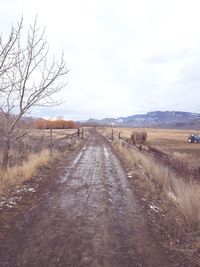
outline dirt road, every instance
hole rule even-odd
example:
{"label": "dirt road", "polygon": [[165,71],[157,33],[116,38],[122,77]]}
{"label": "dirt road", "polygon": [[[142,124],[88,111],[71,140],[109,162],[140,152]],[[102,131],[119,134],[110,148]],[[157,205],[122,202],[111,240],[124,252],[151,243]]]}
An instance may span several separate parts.
{"label": "dirt road", "polygon": [[83,147],[74,157],[69,165],[65,167],[63,175],[58,178],[56,188],[41,202],[28,212],[24,218],[21,218],[17,229],[10,233],[0,244],[0,266],[38,266],[71,266],[75,267],[84,266],[91,266],[95,267],[102,266],[108,267],[149,266],[155,267],[164,266],[171,266],[159,247],[156,244],[152,237],[141,207],[133,190],[130,186],[127,176],[121,164],[105,139],[93,131]]}

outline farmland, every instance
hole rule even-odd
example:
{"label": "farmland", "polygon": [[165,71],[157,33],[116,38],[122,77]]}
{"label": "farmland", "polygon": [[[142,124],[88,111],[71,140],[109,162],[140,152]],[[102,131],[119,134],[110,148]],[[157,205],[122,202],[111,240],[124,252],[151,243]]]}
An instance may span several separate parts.
{"label": "farmland", "polygon": [[[126,139],[130,138],[132,131],[147,131],[147,145],[154,147],[180,160],[187,162],[190,166],[195,167],[199,167],[200,149],[200,145],[196,144],[191,144],[187,142],[188,136],[192,133],[200,133],[200,132],[192,130],[167,129],[162,129],[142,128],[118,128],[114,128],[114,138],[118,138],[120,132],[121,139]],[[104,128],[100,128],[99,130],[101,133],[111,139],[111,132],[112,130],[109,126]]]}

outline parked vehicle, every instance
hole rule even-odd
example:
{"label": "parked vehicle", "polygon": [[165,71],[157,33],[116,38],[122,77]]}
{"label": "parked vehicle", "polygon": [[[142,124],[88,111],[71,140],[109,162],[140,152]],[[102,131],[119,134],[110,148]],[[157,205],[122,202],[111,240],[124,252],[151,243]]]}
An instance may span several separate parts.
{"label": "parked vehicle", "polygon": [[200,136],[193,134],[189,136],[188,139],[188,143],[200,143]]}

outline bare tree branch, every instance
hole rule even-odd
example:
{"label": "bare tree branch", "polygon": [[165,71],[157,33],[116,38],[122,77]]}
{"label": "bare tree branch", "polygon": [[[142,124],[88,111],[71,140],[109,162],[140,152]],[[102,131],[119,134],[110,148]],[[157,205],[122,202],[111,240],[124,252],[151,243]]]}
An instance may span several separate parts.
{"label": "bare tree branch", "polygon": [[68,73],[64,59],[63,52],[59,61],[53,60],[49,65],[48,60],[48,56],[49,50],[48,43],[45,37],[45,27],[42,31],[37,25],[37,17],[32,25],[30,25],[25,44],[24,39],[22,35],[23,17],[19,23],[17,28],[12,27],[7,42],[3,42],[2,34],[0,37],[0,109],[4,115],[4,132],[5,136],[3,162],[2,164],[4,168],[7,168],[9,156],[9,151],[12,144],[17,140],[23,137],[23,133],[19,134],[17,126],[21,118],[34,106],[54,106],[60,102],[54,99],[54,95],[67,85],[63,80],[64,76]]}

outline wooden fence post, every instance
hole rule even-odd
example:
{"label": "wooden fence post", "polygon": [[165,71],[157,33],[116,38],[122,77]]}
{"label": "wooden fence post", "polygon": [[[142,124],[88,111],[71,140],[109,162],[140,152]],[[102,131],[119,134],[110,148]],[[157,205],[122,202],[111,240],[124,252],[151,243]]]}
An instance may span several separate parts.
{"label": "wooden fence post", "polygon": [[112,127],[112,129],[111,138],[113,142],[114,136],[114,131]]}
{"label": "wooden fence post", "polygon": [[80,130],[79,127],[77,133],[78,139],[79,141],[80,134]]}
{"label": "wooden fence post", "polygon": [[84,133],[84,128],[82,128],[82,132],[81,135],[83,141]]}
{"label": "wooden fence post", "polygon": [[52,126],[50,129],[50,149],[49,147],[50,157],[54,156],[53,155],[53,144],[52,131]]}

